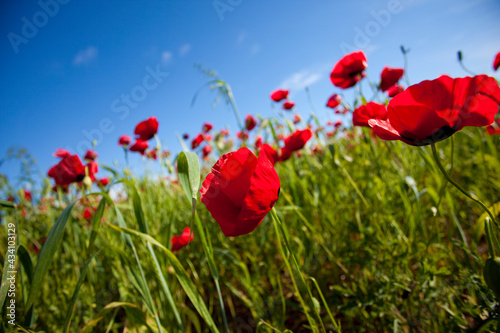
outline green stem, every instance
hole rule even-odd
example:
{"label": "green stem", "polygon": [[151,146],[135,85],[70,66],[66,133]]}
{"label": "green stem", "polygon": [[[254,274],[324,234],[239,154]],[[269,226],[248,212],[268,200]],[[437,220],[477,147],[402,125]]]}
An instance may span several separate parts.
{"label": "green stem", "polygon": [[485,227],[486,237],[488,245],[490,257],[493,258],[491,259],[495,258],[495,254],[493,244],[491,239],[490,226],[490,222],[488,218],[486,218],[485,223]]}
{"label": "green stem", "polygon": [[206,236],[205,230],[201,221],[196,213],[196,200],[194,197],[192,200],[192,215],[193,223],[196,225],[202,245],[204,251],[207,258],[209,268],[213,278],[217,291],[219,299],[221,309],[221,313],[224,325],[224,332],[229,333],[228,323],[227,321],[224,304],[220,289],[219,280],[219,275],[215,262],[210,238]]}
{"label": "green stem", "polygon": [[490,217],[493,223],[498,227],[496,220],[493,215],[487,207],[479,200],[474,198],[452,179],[450,177],[440,162],[439,159],[436,148],[435,143],[431,143],[431,146],[434,159],[438,167],[447,180],[449,182],[454,186],[468,198],[477,204],[484,209],[484,210]]}
{"label": "green stem", "polygon": [[[317,326],[313,318],[309,314],[308,307],[304,299],[301,294],[299,287],[296,280],[294,276],[294,272],[288,259],[283,247],[280,234],[280,228],[285,241],[285,245],[289,251],[299,275],[303,284],[307,289],[307,285],[303,277],[298,264],[293,253],[290,248],[288,240],[282,228],[282,226],[274,208],[274,206],[271,211],[271,215],[273,220],[278,242],[278,246],[286,266],[290,274],[291,279],[294,287],[297,293],[297,296],[304,310],[304,314],[305,314],[313,332],[318,332]],[[321,324],[324,332],[326,331],[319,315],[316,313]],[[310,291],[308,290],[310,296],[312,301],[312,296]],[[315,309],[314,304],[311,308]]]}
{"label": "green stem", "polygon": [[230,100],[231,105],[241,131],[243,132],[245,129],[245,127],[242,121],[237,107],[235,102],[234,97],[232,93],[232,90],[229,85],[226,84],[227,95],[229,100]]}

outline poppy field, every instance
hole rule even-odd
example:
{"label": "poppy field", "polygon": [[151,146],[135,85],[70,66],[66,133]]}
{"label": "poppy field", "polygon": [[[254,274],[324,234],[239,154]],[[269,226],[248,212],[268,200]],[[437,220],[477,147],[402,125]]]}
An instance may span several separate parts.
{"label": "poppy field", "polygon": [[[336,60],[330,73],[333,94],[323,99],[330,112],[343,115],[343,121],[324,122],[312,112],[307,115],[295,113],[288,89],[277,89],[268,96],[277,116],[264,119],[257,114],[240,115],[229,83],[213,79],[208,86],[228,102],[239,128],[235,133],[200,120],[200,132],[178,136],[184,151],[175,154],[161,148],[161,124],[153,114],[128,132],[115,138],[126,162],[130,154],[142,154],[145,171],[140,175],[100,163],[98,145],[81,157],[65,149],[54,149],[55,162],[39,190],[15,189],[2,176],[0,259],[2,267],[0,295],[1,332],[430,332],[500,332],[500,88],[495,77],[479,74],[453,78],[445,75],[410,85],[405,68],[383,67],[378,78],[368,78],[365,73],[369,60],[361,50]],[[500,66],[500,53],[492,57],[495,72]],[[345,98],[346,91],[353,92],[354,98]]]}

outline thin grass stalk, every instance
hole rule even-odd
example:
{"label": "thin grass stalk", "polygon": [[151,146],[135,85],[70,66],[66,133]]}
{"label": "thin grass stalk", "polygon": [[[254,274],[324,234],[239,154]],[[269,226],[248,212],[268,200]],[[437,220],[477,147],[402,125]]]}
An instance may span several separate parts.
{"label": "thin grass stalk", "polygon": [[[283,230],[279,231],[282,229],[281,223],[278,217],[274,208],[271,211],[271,215],[273,220],[279,248],[284,261],[287,268],[290,274],[291,279],[294,287],[297,293],[297,296],[304,310],[304,314],[305,314],[313,332],[319,332],[317,325],[313,318],[309,315],[308,306],[302,296],[300,289],[294,276],[294,272],[288,259],[282,244],[280,233],[282,233],[285,241],[285,245],[290,253],[290,256],[294,259],[294,263],[304,286],[307,288],[307,284],[305,282],[297,262],[289,246],[289,244],[285,234]],[[326,330],[320,318],[319,317],[324,333]],[[314,308],[314,305],[311,307]],[[312,296],[311,301],[312,303]]]}

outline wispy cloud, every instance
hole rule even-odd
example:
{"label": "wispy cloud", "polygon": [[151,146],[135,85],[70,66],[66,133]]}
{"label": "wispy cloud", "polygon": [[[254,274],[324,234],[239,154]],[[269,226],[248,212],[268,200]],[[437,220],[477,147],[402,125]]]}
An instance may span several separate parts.
{"label": "wispy cloud", "polygon": [[98,54],[98,50],[96,47],[90,46],[85,49],[80,51],[79,51],[73,60],[73,65],[77,66],[86,65],[96,59]]}
{"label": "wispy cloud", "polygon": [[257,54],[261,49],[261,48],[260,44],[256,43],[254,43],[251,48],[250,52],[252,56]]}
{"label": "wispy cloud", "polygon": [[173,57],[173,56],[172,52],[168,51],[163,51],[161,57],[161,62],[164,66],[165,65],[169,64]]}
{"label": "wispy cloud", "polygon": [[183,57],[189,53],[192,47],[192,45],[188,43],[182,45],[179,50],[179,56],[182,57]]}
{"label": "wispy cloud", "polygon": [[245,40],[246,36],[247,35],[243,32],[239,34],[237,38],[237,45],[239,45]]}
{"label": "wispy cloud", "polygon": [[305,69],[298,72],[292,74],[280,83],[279,88],[293,90],[291,91],[297,90],[301,90],[307,87],[312,85],[321,79],[322,75],[324,71],[322,70],[314,71]]}
{"label": "wispy cloud", "polygon": [[490,0],[473,0],[475,1],[470,1],[463,3],[465,2],[455,4],[449,7],[449,12],[457,14],[467,12],[474,7],[475,7],[488,1]]}

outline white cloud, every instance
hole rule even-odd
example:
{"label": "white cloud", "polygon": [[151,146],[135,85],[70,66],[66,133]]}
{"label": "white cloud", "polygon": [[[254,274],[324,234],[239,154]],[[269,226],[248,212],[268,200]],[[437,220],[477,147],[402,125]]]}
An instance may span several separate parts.
{"label": "white cloud", "polygon": [[245,40],[246,36],[247,35],[243,32],[239,34],[237,40],[237,45],[239,45]]}
{"label": "white cloud", "polygon": [[182,57],[183,57],[189,53],[192,47],[191,44],[187,43],[183,45],[182,45],[179,50],[179,56]]}
{"label": "white cloud", "polygon": [[161,61],[163,65],[167,65],[172,60],[173,56],[172,52],[168,51],[164,51],[161,56]]}
{"label": "white cloud", "polygon": [[252,56],[256,54],[260,51],[261,47],[259,44],[255,43],[254,43],[251,48],[250,52]]}
{"label": "white cloud", "polygon": [[292,74],[280,83],[279,88],[284,89],[288,89],[293,91],[297,90],[301,90],[307,87],[312,85],[321,79],[323,71],[319,71],[315,72],[310,70],[305,69],[298,72]]}
{"label": "white cloud", "polygon": [[79,51],[73,60],[73,64],[76,66],[86,65],[97,58],[98,53],[98,49],[92,46],[90,46],[85,49],[80,51]]}

